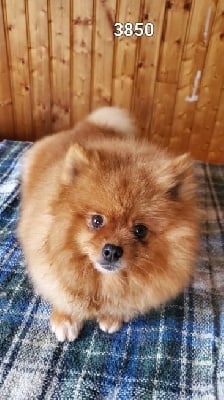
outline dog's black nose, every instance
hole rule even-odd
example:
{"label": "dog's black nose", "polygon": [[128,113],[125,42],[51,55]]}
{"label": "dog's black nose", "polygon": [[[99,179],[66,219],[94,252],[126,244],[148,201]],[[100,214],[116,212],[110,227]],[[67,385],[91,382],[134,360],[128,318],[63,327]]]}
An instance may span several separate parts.
{"label": "dog's black nose", "polygon": [[102,254],[105,260],[110,263],[118,261],[118,259],[122,257],[123,253],[123,251],[122,247],[111,244],[105,244],[104,248],[103,246]]}

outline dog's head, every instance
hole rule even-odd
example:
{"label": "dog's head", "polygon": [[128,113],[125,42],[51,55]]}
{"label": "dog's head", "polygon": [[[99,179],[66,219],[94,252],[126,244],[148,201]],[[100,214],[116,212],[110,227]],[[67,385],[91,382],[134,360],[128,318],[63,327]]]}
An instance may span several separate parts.
{"label": "dog's head", "polygon": [[80,253],[87,256],[94,268],[103,273],[116,273],[125,269],[134,269],[145,270],[149,273],[153,273],[154,269],[163,270],[167,268],[172,238],[169,234],[175,226],[180,228],[180,237],[176,236],[174,245],[184,249],[185,242],[191,235],[195,216],[194,205],[194,181],[192,175],[192,163],[187,155],[172,157],[165,152],[145,143],[141,144],[136,141],[118,140],[112,140],[104,143],[94,143],[85,148],[77,144],[71,146],[66,156],[62,177],[60,195],[57,201],[57,211],[54,218],[62,217],[67,220],[65,232],[61,232],[61,237],[67,236],[65,241],[71,250],[74,243],[74,249],[79,248]]}

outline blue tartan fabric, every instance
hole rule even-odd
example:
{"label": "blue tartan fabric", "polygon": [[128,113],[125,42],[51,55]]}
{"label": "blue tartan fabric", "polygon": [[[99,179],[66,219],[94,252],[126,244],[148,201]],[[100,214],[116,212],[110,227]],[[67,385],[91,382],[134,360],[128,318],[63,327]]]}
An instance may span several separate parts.
{"label": "blue tartan fabric", "polygon": [[196,272],[190,287],[174,301],[124,325],[120,332],[111,335],[101,332],[94,321],[88,321],[77,340],[72,343],[58,343],[49,329],[49,306],[40,298],[34,294],[23,265],[25,265],[21,249],[16,238],[15,230],[18,218],[21,158],[31,144],[4,140],[0,145],[0,336],[0,400],[64,399],[95,400],[162,400],[201,399],[205,400],[224,399],[224,232],[223,218],[224,198],[224,166],[220,166],[196,163],[195,169],[200,184],[198,193],[200,201],[205,207],[206,217],[202,227],[201,251],[196,267]]}

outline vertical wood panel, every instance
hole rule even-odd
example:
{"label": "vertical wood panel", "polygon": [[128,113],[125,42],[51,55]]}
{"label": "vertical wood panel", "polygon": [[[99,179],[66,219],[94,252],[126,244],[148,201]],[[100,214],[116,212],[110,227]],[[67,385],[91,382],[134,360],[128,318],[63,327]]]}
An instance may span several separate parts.
{"label": "vertical wood panel", "polygon": [[52,84],[52,125],[53,131],[57,131],[66,128],[70,126],[70,0],[50,0],[50,19],[52,55],[52,78],[51,76]]}
{"label": "vertical wood panel", "polygon": [[157,80],[160,82],[173,83],[177,83],[181,59],[183,48],[186,32],[187,25],[191,6],[191,0],[177,0],[173,1],[166,1],[166,11],[164,19],[163,35],[161,43],[160,53],[160,57],[158,69]]}
{"label": "vertical wood panel", "polygon": [[39,137],[51,132],[51,108],[50,89],[49,54],[48,27],[48,19],[47,0],[29,0],[28,3],[29,23],[30,46],[30,56],[32,88],[32,102],[34,125],[35,134]]}
{"label": "vertical wood panel", "polygon": [[72,82],[72,122],[73,124],[82,118],[89,112],[90,105],[91,85],[91,72],[92,66],[91,62],[92,40],[93,14],[93,0],[87,0],[83,1],[73,1],[73,18],[72,22],[73,30],[73,53]]}
{"label": "vertical wood panel", "polygon": [[113,62],[114,40],[113,32],[114,28],[113,27],[115,20],[116,4],[116,0],[95,0],[95,24],[94,51],[92,93],[92,108],[96,108],[103,105],[110,105],[112,98],[112,84]]}
{"label": "vertical wood panel", "polygon": [[159,50],[165,7],[165,0],[145,0],[143,11],[142,20],[145,25],[148,21],[154,24],[154,34],[152,37],[142,36],[140,43],[138,58],[136,64],[136,72],[135,89],[132,108],[140,127],[142,136],[147,136],[150,123],[151,123],[152,109],[155,85],[159,54]]}
{"label": "vertical wood panel", "polygon": [[1,57],[0,66],[0,133],[3,137],[8,138],[12,138],[14,133],[13,117],[12,110],[12,103],[10,83],[10,79],[8,65],[7,48],[5,35],[4,28],[3,11],[2,6],[2,2],[0,2],[0,53]]}
{"label": "vertical wood panel", "polygon": [[[176,97],[176,92],[181,58],[183,50],[185,36],[190,13],[191,1],[177,0],[174,2],[166,2],[166,12],[164,18],[163,32],[160,50],[160,58],[159,62],[155,94],[153,108],[153,115],[151,127],[150,139],[158,141],[164,145],[168,146],[173,119],[173,115]],[[163,118],[161,119],[160,111],[162,114]]]}
{"label": "vertical wood panel", "polygon": [[18,1],[14,0],[8,1],[3,0],[3,4],[5,5],[6,13],[8,38],[10,57],[10,62],[12,89],[13,90],[15,125],[15,133],[17,138],[24,139],[30,139],[32,136],[33,127],[32,120],[32,111],[30,94],[31,88],[29,73],[28,45],[27,38],[27,23],[25,9],[25,0]]}
{"label": "vertical wood panel", "polygon": [[221,90],[223,86],[224,76],[223,70],[224,60],[224,0],[219,0],[211,37],[210,41],[203,74],[200,92],[200,97],[196,109],[192,132],[190,143],[190,149],[193,156],[197,159],[205,160],[207,159],[208,151],[216,116],[221,94]]}
{"label": "vertical wood panel", "polygon": [[224,163],[224,89],[223,87],[222,91],[219,104],[219,107],[215,124],[208,151],[208,155],[207,160],[209,162],[215,162]]}
{"label": "vertical wood panel", "polygon": [[[115,38],[116,49],[115,58],[115,67],[113,81],[113,96],[112,103],[125,108],[130,109],[131,107],[133,90],[134,76],[136,54],[137,40],[137,36],[133,36],[129,37],[122,35],[124,36]],[[140,11],[141,1],[136,2],[136,0],[122,0],[119,4],[119,8],[117,17],[116,22],[122,23],[123,25],[128,22],[133,23],[133,24],[140,21]]]}
{"label": "vertical wood panel", "polygon": [[159,145],[166,147],[168,147],[169,141],[170,132],[172,123],[173,111],[175,103],[176,93],[176,89],[177,85],[168,83],[161,82],[157,82],[156,85],[154,98],[152,119],[151,126],[150,136],[150,140]]}
{"label": "vertical wood panel", "polygon": [[198,101],[186,101],[192,97],[194,85],[196,89],[196,95],[200,95],[200,85],[201,79],[197,79],[198,71],[203,71],[206,54],[216,9],[217,0],[204,0],[202,3],[195,0],[192,7],[189,25],[182,58],[178,86],[172,129],[169,146],[171,150],[176,153],[180,153],[188,150],[195,109]]}
{"label": "vertical wood panel", "polygon": [[[37,0],[0,0],[0,134],[8,138],[34,140],[50,132],[68,128],[86,115],[90,109],[111,104],[130,109],[136,117],[140,126],[140,136],[148,138],[162,146],[169,147],[175,154],[189,150],[195,159],[224,162],[224,35],[224,0]],[[113,34],[115,21],[123,23],[150,22],[154,24],[154,35],[149,37],[124,36],[117,39]],[[192,100],[193,88],[197,97]]]}

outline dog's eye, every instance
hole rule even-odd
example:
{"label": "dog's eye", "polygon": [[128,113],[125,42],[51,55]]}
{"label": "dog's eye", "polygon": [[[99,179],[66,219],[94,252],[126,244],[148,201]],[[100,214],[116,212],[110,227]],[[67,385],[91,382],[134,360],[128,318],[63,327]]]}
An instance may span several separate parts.
{"label": "dog's eye", "polygon": [[99,215],[95,215],[91,216],[91,227],[95,229],[97,229],[101,228],[104,224],[104,220],[103,216]]}
{"label": "dog's eye", "polygon": [[148,228],[143,224],[135,224],[133,228],[133,232],[136,238],[141,239],[143,239],[146,235],[148,231]]}

